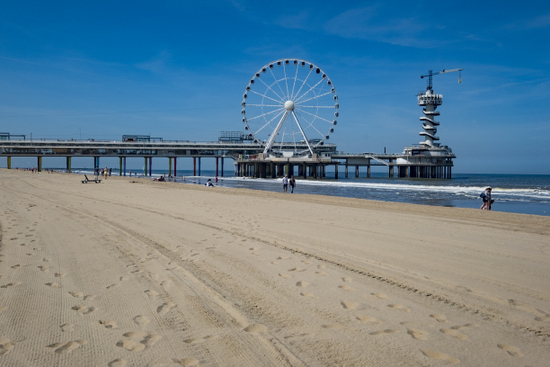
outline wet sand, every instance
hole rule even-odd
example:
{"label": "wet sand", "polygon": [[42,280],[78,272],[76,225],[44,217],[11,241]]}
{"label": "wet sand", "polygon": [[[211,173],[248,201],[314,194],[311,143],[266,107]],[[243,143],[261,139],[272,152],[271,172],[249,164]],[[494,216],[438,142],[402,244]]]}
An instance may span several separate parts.
{"label": "wet sand", "polygon": [[550,217],[328,197],[153,182],[147,179],[111,177],[100,184],[82,184],[80,175],[49,174],[0,169],[0,366],[443,366],[453,364],[468,366],[547,366],[550,356]]}

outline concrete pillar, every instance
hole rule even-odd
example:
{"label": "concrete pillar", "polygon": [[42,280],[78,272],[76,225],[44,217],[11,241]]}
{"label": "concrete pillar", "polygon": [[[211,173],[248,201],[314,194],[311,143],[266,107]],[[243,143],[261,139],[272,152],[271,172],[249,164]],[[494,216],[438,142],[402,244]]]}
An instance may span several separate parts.
{"label": "concrete pillar", "polygon": [[221,157],[221,177],[224,177],[224,157]]}
{"label": "concrete pillar", "polygon": [[71,173],[71,157],[69,156],[67,157],[66,158],[66,169],[68,173]]}
{"label": "concrete pillar", "polygon": [[307,164],[305,163],[302,164],[302,168],[303,178],[306,179],[307,177]]}
{"label": "concrete pillar", "polygon": [[126,176],[126,157],[123,157],[123,175]]}
{"label": "concrete pillar", "polygon": [[152,176],[152,157],[149,157],[149,176]]}
{"label": "concrete pillar", "polygon": [[177,157],[174,157],[174,178],[177,177]]}
{"label": "concrete pillar", "polygon": [[347,161],[346,159],[345,170],[345,178],[348,178],[348,166]]}
{"label": "concrete pillar", "polygon": [[335,178],[337,181],[338,177],[338,164],[335,164]]}
{"label": "concrete pillar", "polygon": [[172,174],[172,158],[170,157],[168,157],[169,161],[169,170],[168,175],[171,176]]}
{"label": "concrete pillar", "polygon": [[367,178],[370,178],[371,176],[371,167],[369,164],[367,167]]}
{"label": "concrete pillar", "polygon": [[100,165],[100,161],[98,156],[94,157],[94,163],[93,165],[94,167],[93,166],[94,170],[97,166],[98,169]]}
{"label": "concrete pillar", "polygon": [[11,156],[8,156],[7,159],[7,169],[11,169]]}
{"label": "concrete pillar", "polygon": [[148,160],[146,156],[144,159],[145,163],[144,164],[144,176],[147,176],[148,172]]}
{"label": "concrete pillar", "polygon": [[219,157],[214,158],[216,159],[216,164],[215,177],[218,177],[219,173]]}
{"label": "concrete pillar", "polygon": [[42,170],[42,158],[43,157],[39,156],[37,158],[37,166],[38,172],[41,172]]}
{"label": "concrete pillar", "polygon": [[355,167],[355,177],[358,178],[359,176],[359,167],[357,164]]}
{"label": "concrete pillar", "polygon": [[196,176],[196,157],[193,157],[193,176]]}

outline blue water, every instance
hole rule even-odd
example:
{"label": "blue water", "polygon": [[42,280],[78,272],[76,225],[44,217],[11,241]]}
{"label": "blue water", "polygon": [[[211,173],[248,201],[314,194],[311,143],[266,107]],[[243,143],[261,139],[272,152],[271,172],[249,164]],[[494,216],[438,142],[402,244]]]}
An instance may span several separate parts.
{"label": "blue water", "polygon": [[[493,187],[492,196],[495,201],[491,210],[497,211],[550,216],[550,175],[477,174],[454,174],[452,180],[430,179],[389,178],[383,173],[373,173],[371,178],[362,177],[358,178],[353,177],[334,179],[332,172],[328,177],[321,180],[297,178],[296,194],[313,194],[407,203],[440,206],[468,208],[479,208],[482,203],[480,193],[488,186]],[[282,192],[282,179],[256,179],[233,177],[233,171],[225,171],[223,177],[218,177],[217,186],[278,192]],[[200,176],[192,176],[192,170],[178,170],[177,182],[183,182],[182,176],[185,176],[185,184],[203,184],[209,179],[215,182],[215,171],[203,170]],[[166,173],[166,170],[153,170],[153,178]],[[91,173],[89,169],[73,169],[73,173]]]}

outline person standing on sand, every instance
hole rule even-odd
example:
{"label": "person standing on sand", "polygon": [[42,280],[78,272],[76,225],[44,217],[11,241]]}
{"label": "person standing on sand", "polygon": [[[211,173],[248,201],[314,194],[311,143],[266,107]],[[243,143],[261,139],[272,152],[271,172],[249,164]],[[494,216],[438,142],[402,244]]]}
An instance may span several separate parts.
{"label": "person standing on sand", "polygon": [[293,175],[290,179],[289,182],[291,190],[291,192],[292,194],[296,185],[296,182]]}
{"label": "person standing on sand", "polygon": [[105,167],[104,172],[104,179],[106,180],[108,176],[108,171],[107,167]]}
{"label": "person standing on sand", "polygon": [[96,182],[99,178],[99,169],[96,165],[94,172],[94,175]]}
{"label": "person standing on sand", "polygon": [[489,185],[489,187],[487,187],[485,191],[480,195],[483,200],[483,203],[480,209],[491,210],[491,195],[492,189]]}
{"label": "person standing on sand", "polygon": [[288,187],[288,178],[286,174],[283,178],[282,183],[283,181],[283,192],[286,193],[287,193]]}

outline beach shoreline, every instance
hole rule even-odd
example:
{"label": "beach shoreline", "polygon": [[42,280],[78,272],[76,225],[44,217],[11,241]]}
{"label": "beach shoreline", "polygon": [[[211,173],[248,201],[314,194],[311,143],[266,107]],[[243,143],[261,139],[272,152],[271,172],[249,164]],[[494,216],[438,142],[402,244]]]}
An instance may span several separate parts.
{"label": "beach shoreline", "polygon": [[178,365],[191,366],[324,365],[435,366],[451,364],[495,366],[544,365],[550,358],[550,267],[550,217],[542,216],[303,194],[287,194],[255,190],[192,185],[113,176],[99,184],[82,184],[75,174],[41,173],[1,169],[0,174],[1,230],[0,261],[0,363],[7,366],[75,365],[88,366]]}

